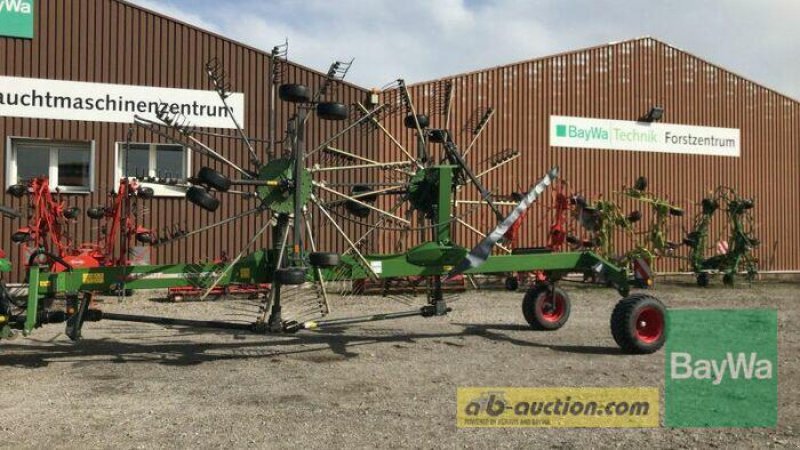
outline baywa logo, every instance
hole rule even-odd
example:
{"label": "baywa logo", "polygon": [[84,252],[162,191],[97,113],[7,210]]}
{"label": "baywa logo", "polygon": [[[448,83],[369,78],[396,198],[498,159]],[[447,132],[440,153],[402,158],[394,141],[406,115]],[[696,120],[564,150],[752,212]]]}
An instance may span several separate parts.
{"label": "baywa logo", "polygon": [[668,314],[668,338],[666,348],[665,425],[676,427],[775,427],[777,423],[777,310],[671,310]]}
{"label": "baywa logo", "polygon": [[32,0],[0,0],[0,13],[7,12],[11,12],[21,14],[29,15],[33,13],[33,9]]}
{"label": "baywa logo", "polygon": [[556,127],[556,135],[560,137],[578,139],[586,141],[594,141],[599,140],[608,141],[610,137],[609,130],[603,127],[598,126],[584,127],[580,127],[575,125],[557,124]]}
{"label": "baywa logo", "polygon": [[771,361],[767,359],[760,359],[757,353],[753,352],[748,355],[740,352],[735,357],[733,352],[728,352],[722,360],[707,359],[694,359],[690,353],[676,352],[670,355],[671,361],[671,369],[670,376],[672,380],[680,380],[693,378],[697,380],[708,380],[714,385],[719,385],[725,380],[736,380],[740,379],[749,380],[768,380],[773,378],[773,366]]}
{"label": "baywa logo", "polygon": [[0,36],[5,36],[19,38],[33,38],[34,33],[33,28],[33,24],[34,0],[0,0]]}

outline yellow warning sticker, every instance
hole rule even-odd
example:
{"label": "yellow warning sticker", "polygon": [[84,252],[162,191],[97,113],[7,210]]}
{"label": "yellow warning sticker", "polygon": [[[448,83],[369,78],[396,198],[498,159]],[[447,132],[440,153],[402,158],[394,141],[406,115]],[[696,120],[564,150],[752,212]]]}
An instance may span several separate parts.
{"label": "yellow warning sticker", "polygon": [[104,273],[84,273],[82,276],[82,282],[85,284],[104,284]]}

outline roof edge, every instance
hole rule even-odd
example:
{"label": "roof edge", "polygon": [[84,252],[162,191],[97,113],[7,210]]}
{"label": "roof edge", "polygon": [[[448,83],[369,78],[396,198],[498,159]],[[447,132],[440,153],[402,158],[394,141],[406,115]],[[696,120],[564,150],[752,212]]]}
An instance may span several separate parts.
{"label": "roof edge", "polygon": [[767,86],[710,61],[695,54],[651,36],[646,35],[620,41],[614,41],[604,44],[587,47],[513,62],[441,77],[426,81],[417,82],[409,84],[410,87],[419,86],[487,72],[493,70],[503,69],[553,58],[568,56],[584,52],[636,42],[649,40],[665,46],[701,61],[715,68],[761,88],[778,96],[784,99],[800,105],[800,99],[796,99],[773,88]]}

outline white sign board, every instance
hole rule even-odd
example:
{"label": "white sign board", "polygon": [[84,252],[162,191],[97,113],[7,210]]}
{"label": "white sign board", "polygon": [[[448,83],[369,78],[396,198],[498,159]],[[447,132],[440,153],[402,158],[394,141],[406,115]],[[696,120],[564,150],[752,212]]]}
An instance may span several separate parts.
{"label": "white sign board", "polygon": [[627,121],[561,116],[550,116],[549,134],[550,146],[561,147],[617,150],[736,157],[740,157],[741,138],[739,129]]}
{"label": "white sign board", "polygon": [[231,119],[231,113],[240,124],[244,124],[244,93],[235,93],[226,99],[231,111],[226,109],[215,91],[208,91],[140,86],[11,77],[0,76],[0,116],[97,122],[132,123],[135,115],[156,121],[156,112],[165,111],[171,116],[182,115],[191,126],[213,128],[235,128]]}

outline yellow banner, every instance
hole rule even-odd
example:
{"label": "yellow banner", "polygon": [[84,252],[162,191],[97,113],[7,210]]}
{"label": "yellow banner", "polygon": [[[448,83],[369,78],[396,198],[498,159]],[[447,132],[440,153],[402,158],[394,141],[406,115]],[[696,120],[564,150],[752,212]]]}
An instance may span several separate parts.
{"label": "yellow banner", "polygon": [[488,387],[460,387],[457,392],[457,424],[458,428],[481,427],[499,428],[508,427],[575,428],[642,428],[659,426],[660,406],[659,388],[588,388],[582,387],[540,388]]}

